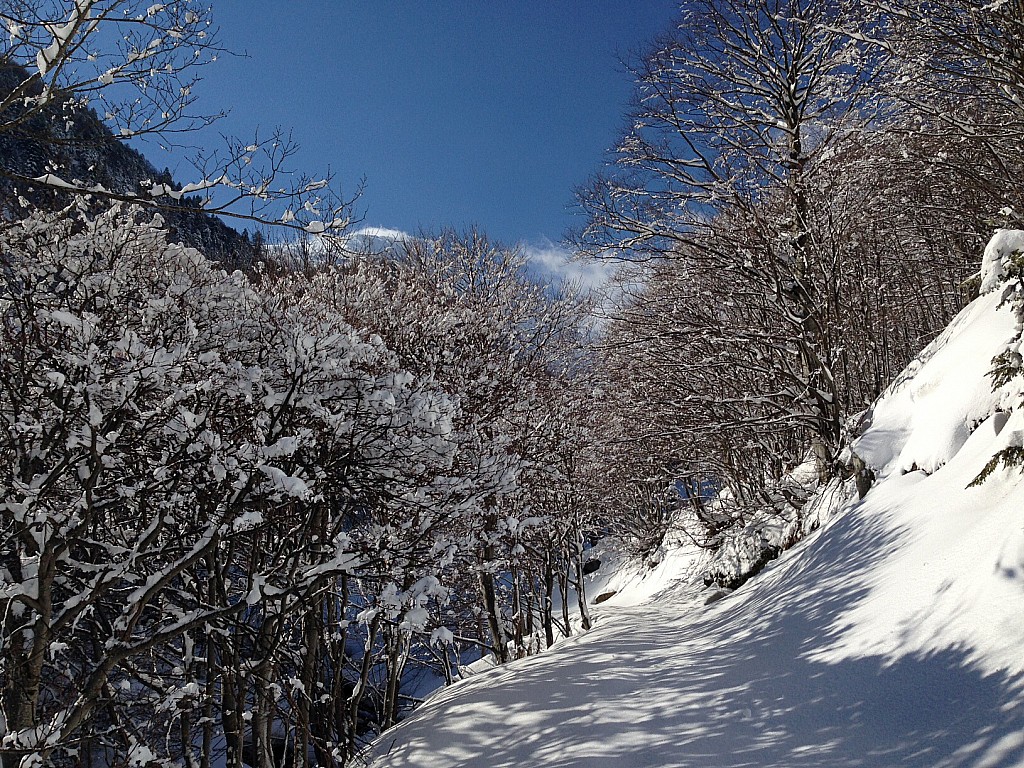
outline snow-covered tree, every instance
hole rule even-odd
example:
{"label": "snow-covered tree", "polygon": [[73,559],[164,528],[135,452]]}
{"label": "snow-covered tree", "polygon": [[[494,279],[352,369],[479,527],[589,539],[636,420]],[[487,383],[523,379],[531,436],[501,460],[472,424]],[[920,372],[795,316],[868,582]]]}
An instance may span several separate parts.
{"label": "snow-covered tree", "polygon": [[[218,151],[196,151],[190,159],[195,176],[176,186],[167,178],[132,179],[130,183],[100,183],[85,163],[49,163],[42,170],[20,160],[11,143],[27,142],[53,161],[58,149],[73,145],[86,154],[100,144],[137,139],[151,140],[163,146],[181,143],[181,134],[202,130],[219,117],[194,111],[201,71],[222,53],[209,7],[194,0],[170,0],[160,3],[138,0],[17,0],[0,6],[0,140],[6,151],[0,159],[0,177],[24,194],[33,189],[47,189],[65,196],[69,193],[105,201],[122,200],[153,207],[178,208],[183,200],[199,201],[204,211],[320,233],[343,231],[350,221],[350,204],[331,192],[329,180],[292,176],[286,166],[297,147],[281,132],[245,140],[227,137]],[[106,125],[109,135],[86,125],[90,119]]]}
{"label": "snow-covered tree", "polygon": [[[339,315],[212,266],[196,251],[167,243],[159,221],[148,221],[138,209],[116,209],[95,218],[68,211],[34,216],[3,228],[0,367],[2,522],[2,752],[4,765],[60,764],[86,753],[102,750],[145,765],[151,757],[206,765],[226,743],[228,764],[237,765],[249,741],[267,766],[281,721],[311,743],[310,706],[320,703],[319,616],[349,578],[386,573],[390,562],[420,543],[416,517],[431,508],[431,496],[447,494],[445,475],[453,461],[453,400],[404,369],[379,338],[356,330]],[[314,745],[326,755],[349,746],[328,733]],[[411,586],[410,605],[431,586]],[[423,623],[401,604],[409,624]],[[328,634],[343,628],[343,614]]]}
{"label": "snow-covered tree", "polygon": [[[519,610],[534,592],[543,569],[527,559],[545,557],[538,532],[556,527],[555,518],[570,514],[555,489],[570,487],[558,458],[571,449],[585,450],[588,440],[572,433],[574,417],[562,404],[570,391],[576,396],[582,304],[572,296],[556,297],[527,277],[523,255],[492,243],[480,233],[445,234],[407,239],[381,260],[361,262],[315,276],[319,300],[328,302],[354,324],[380,334],[406,366],[460,402],[454,433],[459,446],[452,472],[466,483],[464,496],[438,518],[454,554],[444,577],[453,589],[449,608],[455,623],[448,627],[461,637],[474,636],[502,662],[523,651],[540,601],[534,601],[534,611]],[[569,567],[562,553],[570,546],[581,549],[565,535],[543,540],[559,550],[554,560]]]}

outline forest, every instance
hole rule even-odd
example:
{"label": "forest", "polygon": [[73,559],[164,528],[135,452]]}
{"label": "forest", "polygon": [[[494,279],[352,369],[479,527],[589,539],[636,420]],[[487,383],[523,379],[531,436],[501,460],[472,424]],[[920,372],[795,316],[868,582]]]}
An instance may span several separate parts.
{"label": "forest", "polygon": [[[196,158],[196,178],[183,183],[157,171],[129,147],[138,138],[206,127],[191,109],[200,74],[219,49],[212,12],[196,0],[0,0],[0,685],[1,766],[359,766],[364,748],[415,708],[424,686],[452,684],[480,658],[496,666],[539,653],[592,624],[584,575],[601,566],[590,549],[608,537],[641,562],[655,562],[669,532],[708,552],[705,584],[735,589],[816,528],[851,493],[867,494],[874,473],[850,445],[869,423],[867,408],[979,290],[978,256],[994,229],[1021,226],[1024,149],[1024,0],[686,0],[672,26],[629,62],[636,89],[624,132],[601,169],[575,191],[585,224],[568,236],[577,258],[617,264],[616,278],[601,292],[538,283],[523,252],[476,231],[434,230],[381,243],[352,236],[353,205],[332,179],[287,174],[293,148],[283,133],[252,142],[229,137],[221,150]],[[997,361],[996,383],[1020,376],[1021,354],[1010,350]],[[1020,463],[1020,451],[992,459]]]}

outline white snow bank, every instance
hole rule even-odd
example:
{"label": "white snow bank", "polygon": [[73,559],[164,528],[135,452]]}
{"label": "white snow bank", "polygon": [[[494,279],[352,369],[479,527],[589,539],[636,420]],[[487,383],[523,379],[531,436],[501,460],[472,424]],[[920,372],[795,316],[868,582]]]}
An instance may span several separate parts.
{"label": "white snow bank", "polygon": [[983,423],[950,462],[930,477],[919,472],[892,478],[871,492],[856,517],[877,527],[880,538],[890,541],[882,558],[861,573],[856,587],[865,594],[845,608],[829,626],[834,640],[815,649],[810,658],[830,663],[869,656],[882,657],[890,666],[905,657],[930,657],[957,650],[966,662],[986,675],[1003,672],[1018,678],[1024,671],[1024,543],[1021,512],[1024,507],[1024,487],[1020,468],[1000,471],[978,487],[966,488],[996,451],[1004,447],[1014,431],[1024,429],[1024,413],[1017,411],[1009,417],[997,413]]}
{"label": "white snow bank", "polygon": [[984,295],[996,289],[1002,283],[1009,258],[1016,252],[1024,252],[1024,231],[1018,230],[1000,230],[992,238],[985,249],[981,269],[981,280],[980,293]]}
{"label": "white snow bank", "polygon": [[993,357],[1005,347],[1015,333],[1014,320],[1009,306],[999,307],[1000,294],[991,292],[979,298],[957,316],[950,325],[892,384],[872,409],[870,429],[854,444],[854,450],[879,475],[920,470],[930,474],[949,461],[962,447],[975,427],[999,408],[1012,406],[1011,392],[1007,391],[993,392],[988,374]]}
{"label": "white snow bank", "polygon": [[611,608],[640,605],[646,603],[654,596],[682,583],[694,583],[700,572],[705,553],[684,537],[678,537],[670,531],[665,543],[659,550],[643,560],[632,557],[616,548],[615,541],[609,540],[603,541],[588,552],[588,559],[598,559],[602,564],[597,571],[585,577],[586,594],[590,603],[601,597],[595,620],[600,621],[602,611]]}
{"label": "white snow bank", "polygon": [[[1015,321],[1009,306],[998,307],[999,291],[983,295],[962,312],[946,330],[875,404],[871,429],[855,444],[855,450],[887,480],[873,489],[856,515],[871,519],[893,546],[860,580],[866,596],[839,615],[831,628],[839,633],[834,643],[815,652],[816,659],[832,661],[869,655],[894,660],[907,655],[930,655],[957,648],[984,673],[1024,674],[1024,517],[1024,486],[1021,468],[999,470],[978,487],[968,487],[987,463],[1003,447],[1023,444],[1024,410],[1014,410],[1021,402],[1020,383],[1014,382],[994,392],[988,375],[992,360],[1016,335]],[[992,243],[1007,242],[998,234]],[[1024,232],[999,233],[1024,237]]]}

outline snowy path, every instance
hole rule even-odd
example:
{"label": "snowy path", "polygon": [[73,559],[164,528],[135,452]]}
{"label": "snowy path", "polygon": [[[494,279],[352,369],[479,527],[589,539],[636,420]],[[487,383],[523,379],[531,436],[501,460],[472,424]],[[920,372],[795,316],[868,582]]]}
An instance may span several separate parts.
{"label": "snowy path", "polygon": [[669,593],[650,604],[606,614],[594,631],[492,675],[474,678],[441,695],[425,709],[386,738],[381,748],[396,745],[380,766],[600,767],[679,766],[1001,766],[1024,765],[1024,717],[1019,682],[972,669],[963,650],[949,649],[923,656],[905,656],[888,664],[878,656],[814,662],[814,652],[829,648],[838,638],[832,624],[866,592],[861,578],[886,551],[878,531],[854,512],[826,531],[808,553],[776,570],[744,600],[740,593],[707,607],[678,605]]}
{"label": "snowy path", "polygon": [[[1002,768],[1024,765],[1024,484],[1020,470],[1001,471],[979,488],[965,488],[995,451],[1024,435],[1024,414],[994,414],[996,401],[983,377],[993,354],[1011,330],[1009,317],[985,297],[964,312],[942,341],[913,366],[877,409],[875,422],[859,446],[880,469],[881,478],[870,494],[728,598],[706,607],[695,586],[679,583],[643,604],[629,607],[602,606],[596,628],[540,655],[465,681],[441,693],[380,742],[378,768],[518,768],[753,767],[890,768],[896,766]],[[913,470],[928,463],[931,474]]]}

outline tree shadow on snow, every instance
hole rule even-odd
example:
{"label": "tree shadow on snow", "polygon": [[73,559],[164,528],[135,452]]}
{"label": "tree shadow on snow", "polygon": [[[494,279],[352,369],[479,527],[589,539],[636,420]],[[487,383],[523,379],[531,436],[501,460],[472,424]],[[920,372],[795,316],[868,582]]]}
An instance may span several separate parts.
{"label": "tree shadow on snow", "polygon": [[544,654],[455,687],[382,740],[380,765],[396,768],[443,766],[614,768],[687,766],[718,768],[749,766],[856,768],[903,766],[984,766],[991,768],[1024,765],[1024,710],[1019,699],[1022,681],[977,671],[961,648],[887,661],[872,655],[827,663],[813,660],[814,652],[830,646],[838,637],[834,625],[846,609],[867,597],[871,565],[898,546],[903,532],[886,529],[884,519],[858,506],[809,543],[801,557],[787,558],[735,595],[710,606],[675,610],[663,601],[619,611],[584,636],[571,639]]}

